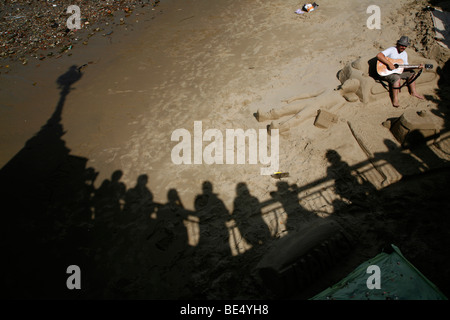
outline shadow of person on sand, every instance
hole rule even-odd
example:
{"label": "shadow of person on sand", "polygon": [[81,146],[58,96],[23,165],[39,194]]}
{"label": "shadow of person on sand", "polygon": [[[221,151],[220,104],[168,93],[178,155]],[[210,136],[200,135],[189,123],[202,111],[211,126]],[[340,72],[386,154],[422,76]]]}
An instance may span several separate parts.
{"label": "shadow of person on sand", "polygon": [[277,190],[270,193],[271,197],[282,205],[287,217],[285,224],[286,230],[285,228],[284,232],[288,232],[291,230],[295,230],[303,226],[303,224],[307,223],[317,218],[315,214],[306,209],[300,204],[300,200],[298,197],[298,187],[296,184],[290,185],[284,181],[278,181],[277,184]]}
{"label": "shadow of person on sand", "polygon": [[[128,286],[133,285],[133,280],[137,274],[143,274],[146,266],[150,260],[148,257],[146,237],[150,229],[154,228],[156,223],[155,219],[151,219],[151,215],[159,204],[153,203],[153,193],[147,188],[148,180],[148,176],[144,174],[138,176],[135,186],[125,192],[124,184],[119,181],[122,172],[115,171],[112,176],[111,181],[106,180],[98,190],[99,209],[113,218],[100,223],[100,225],[106,232],[99,232],[100,244],[96,247],[109,251],[108,255],[103,256],[102,261],[106,262],[108,268],[112,268],[109,278],[115,277],[114,289],[115,298],[126,297],[133,297],[133,293],[129,291]],[[102,186],[105,188],[101,193]],[[135,294],[139,294],[138,289]]]}
{"label": "shadow of person on sand", "polygon": [[122,207],[126,191],[126,187],[124,183],[119,181],[123,174],[121,170],[115,170],[111,176],[111,180],[105,179],[100,186],[95,192],[92,200],[94,211],[94,216],[93,237],[92,245],[96,250],[97,265],[101,268],[102,276],[106,279],[112,279],[116,272],[116,262],[111,261],[111,257],[114,257],[119,249],[118,243],[121,235],[119,221],[122,215]]}
{"label": "shadow of person on sand", "polygon": [[167,195],[167,203],[163,204],[154,202],[152,192],[147,188],[148,176],[144,174],[138,177],[136,186],[127,192],[118,235],[119,240],[112,242],[113,254],[103,259],[112,265],[112,272],[108,275],[110,286],[107,291],[112,298],[172,299],[184,294],[183,284],[189,277],[189,265],[183,262],[183,256],[189,254],[187,234],[183,221],[188,212],[184,207],[176,190],[170,189]]}
{"label": "shadow of person on sand", "polygon": [[404,146],[413,154],[423,162],[423,164],[427,169],[438,168],[445,166],[448,162],[440,157],[433,151],[427,143],[431,139],[425,137],[420,131],[416,130],[409,134],[409,140],[408,138],[409,143]]}
{"label": "shadow of person on sand", "polygon": [[[194,265],[192,262],[192,255],[195,249],[189,245],[188,232],[185,223],[193,213],[185,208],[179,195],[176,189],[173,188],[168,190],[167,197],[167,203],[160,206],[157,212],[157,222],[155,230],[148,240],[151,246],[150,261],[146,268],[152,267],[152,277],[158,285],[158,298],[166,297],[172,299],[191,295],[191,289],[188,284]],[[154,275],[160,275],[160,280],[156,279]]]}
{"label": "shadow of person on sand", "polygon": [[[266,289],[260,286],[259,281],[254,274],[254,268],[260,256],[269,243],[270,237],[268,227],[262,219],[261,210],[261,205],[258,199],[250,194],[246,183],[242,182],[236,185],[236,195],[232,216],[228,211],[221,199],[214,193],[212,183],[205,180],[202,185],[202,193],[196,196],[194,204],[196,210],[192,215],[198,216],[200,238],[197,246],[193,248],[193,255],[185,261],[185,266],[190,267],[189,284],[191,291],[191,298],[200,299],[234,299],[238,296],[247,294],[251,291],[251,295],[261,296]],[[236,245],[240,240],[234,230],[239,230],[240,235],[254,246],[243,252],[233,252],[230,246]]]}
{"label": "shadow of person on sand", "polygon": [[124,183],[119,181],[124,173],[120,170],[115,170],[111,176],[111,180],[105,179],[95,193],[93,199],[93,203],[95,211],[95,224],[102,228],[108,228],[117,222],[122,213],[122,209],[126,191],[126,187]]}
{"label": "shadow of person on sand", "polygon": [[375,192],[376,188],[368,181],[361,177],[362,181],[361,184],[358,180],[357,177],[353,175],[348,164],[344,161],[342,159],[339,153],[336,150],[328,149],[325,155],[329,163],[327,170],[327,177],[334,180],[334,186],[336,194],[342,199],[333,201],[334,210],[339,210],[344,206],[345,208],[347,202],[364,208],[368,206],[367,197]]}
{"label": "shadow of person on sand", "polygon": [[125,225],[138,221],[142,221],[147,220],[150,216],[155,210],[160,205],[153,202],[154,198],[152,192],[147,188],[148,180],[148,176],[145,174],[141,174],[137,179],[135,187],[128,190],[125,195],[124,200],[124,205],[122,213],[122,218],[119,220]]}
{"label": "shadow of person on sand", "polygon": [[252,246],[261,245],[270,240],[271,235],[267,225],[263,219],[260,205],[258,199],[251,195],[246,183],[242,182],[237,184],[236,189],[236,197],[234,201],[232,216],[236,222],[236,226],[244,239]]}
{"label": "shadow of person on sand", "polygon": [[207,249],[220,255],[232,255],[229,246],[229,235],[226,222],[229,221],[230,215],[222,200],[214,193],[212,183],[208,181],[204,181],[202,185],[202,194],[197,195],[194,201],[195,213],[199,219],[199,240],[196,250],[203,250]]}
{"label": "shadow of person on sand", "polygon": [[167,194],[168,202],[165,204],[159,207],[157,214],[158,218],[156,234],[152,235],[156,239],[155,246],[159,249],[166,260],[171,261],[186,250],[188,245],[188,237],[186,228],[183,223],[183,222],[187,217],[189,213],[184,207],[176,189],[170,189]]}
{"label": "shadow of person on sand", "polygon": [[405,150],[394,142],[388,139],[384,139],[384,143],[389,150],[386,152],[375,153],[374,158],[378,160],[384,160],[394,167],[397,172],[403,176],[406,176],[423,172],[426,168],[423,163],[419,161],[411,155],[405,152]]}

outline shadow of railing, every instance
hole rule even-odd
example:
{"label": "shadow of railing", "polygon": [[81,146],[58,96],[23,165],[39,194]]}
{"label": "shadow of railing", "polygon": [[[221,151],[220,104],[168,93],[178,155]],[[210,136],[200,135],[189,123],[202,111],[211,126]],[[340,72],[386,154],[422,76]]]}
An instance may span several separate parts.
{"label": "shadow of railing", "polygon": [[[356,205],[360,207],[362,211],[369,211],[374,209],[370,207],[372,202],[366,204],[363,199],[353,200],[347,199],[336,192],[336,187],[335,180],[328,175],[299,187],[295,185],[290,186],[290,191],[296,194],[298,203],[300,203],[306,211],[312,212],[320,218],[327,218],[340,209],[352,205]],[[371,194],[367,192],[371,188],[364,188],[364,183],[374,187],[371,191],[379,190],[410,176],[398,172],[388,160],[376,157],[355,164],[349,167],[350,172],[356,177],[360,184],[354,186],[355,190],[359,187],[365,189],[365,196],[371,197]],[[269,227],[271,234],[273,238],[280,238],[284,236],[289,232],[286,228],[287,213],[281,202],[273,197],[260,202],[259,209],[264,220]],[[450,160],[450,132],[443,131],[438,138],[428,139],[420,148],[426,148],[440,158],[445,162]],[[228,226],[234,242],[230,244],[234,255],[242,254],[251,248],[240,234],[235,222],[231,219]],[[431,168],[429,168],[419,172],[417,167],[417,175]],[[252,216],[256,217],[257,213]]]}

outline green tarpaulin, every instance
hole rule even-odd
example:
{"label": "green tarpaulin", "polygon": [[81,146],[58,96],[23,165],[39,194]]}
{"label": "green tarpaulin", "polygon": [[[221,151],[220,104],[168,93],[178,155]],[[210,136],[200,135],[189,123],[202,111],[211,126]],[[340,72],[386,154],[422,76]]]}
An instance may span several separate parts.
{"label": "green tarpaulin", "polygon": [[398,247],[392,245],[394,251],[389,254],[384,252],[358,266],[353,272],[336,284],[313,297],[309,300],[448,300],[431,281],[430,281],[403,256]]}

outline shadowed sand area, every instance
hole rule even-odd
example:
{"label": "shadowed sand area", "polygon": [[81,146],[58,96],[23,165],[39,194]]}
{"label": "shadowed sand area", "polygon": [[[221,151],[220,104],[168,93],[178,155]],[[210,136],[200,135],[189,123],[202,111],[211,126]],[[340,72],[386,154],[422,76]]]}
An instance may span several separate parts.
{"label": "shadowed sand area", "polygon": [[[311,282],[289,294],[287,298],[307,299],[340,280],[362,262],[394,242],[407,258],[448,296],[450,288],[448,264],[449,226],[447,193],[450,144],[447,135],[449,51],[433,42],[431,17],[417,1],[378,1],[381,10],[381,30],[367,28],[368,8],[373,1],[321,1],[317,10],[303,15],[294,14],[300,3],[293,1],[245,1],[169,0],[120,26],[109,36],[95,35],[87,46],[75,48],[70,56],[11,66],[11,72],[0,74],[0,178],[4,220],[2,234],[4,298],[135,299],[273,299],[279,297],[267,288],[254,270],[260,260],[282,238],[318,221],[336,221],[358,241],[343,260],[323,270]],[[262,163],[228,164],[174,164],[170,155],[177,142],[171,140],[172,131],[183,128],[194,134],[194,121],[202,121],[203,132],[210,128],[225,133],[227,129],[266,129],[271,123],[280,127],[279,147],[280,171],[289,172],[289,177],[278,179],[260,174]],[[416,88],[427,99],[419,100],[409,96],[406,86],[400,93],[401,108],[393,108],[388,94],[378,82],[378,92],[350,101],[343,98],[339,72],[361,57],[372,58],[380,51],[395,44],[401,35],[408,35],[414,44],[407,49],[413,61],[433,60],[435,69],[422,74]],[[442,131],[439,142],[405,150],[382,122],[399,117],[408,110],[425,110]],[[291,113],[281,119],[258,120],[254,114],[279,110],[292,102],[308,108],[304,113]],[[83,290],[66,290],[67,266],[75,264],[81,267]],[[338,120],[325,129],[313,125],[319,107],[336,114]],[[312,93],[321,93],[317,98],[302,99]],[[360,147],[361,140],[370,152]]]}

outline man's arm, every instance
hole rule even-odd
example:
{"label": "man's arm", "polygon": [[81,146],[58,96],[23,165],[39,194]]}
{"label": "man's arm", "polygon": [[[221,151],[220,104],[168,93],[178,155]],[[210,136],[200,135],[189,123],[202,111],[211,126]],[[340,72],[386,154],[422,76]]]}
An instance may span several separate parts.
{"label": "man's arm", "polygon": [[394,64],[391,63],[382,52],[379,52],[376,57],[378,57],[376,58],[387,66],[389,70],[394,70],[395,68]]}

